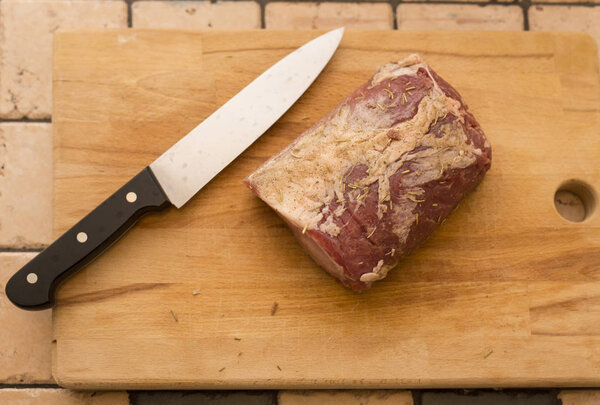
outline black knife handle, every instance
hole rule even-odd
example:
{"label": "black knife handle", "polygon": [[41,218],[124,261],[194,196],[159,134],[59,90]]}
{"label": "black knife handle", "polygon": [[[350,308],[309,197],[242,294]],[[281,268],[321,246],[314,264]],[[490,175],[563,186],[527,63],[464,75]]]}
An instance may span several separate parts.
{"label": "black knife handle", "polygon": [[6,284],[6,296],[18,307],[30,310],[38,310],[51,307],[54,302],[54,293],[59,283],[67,277],[87,264],[100,254],[128,230],[144,214],[166,208],[171,204],[148,166],[65,233],[18,271]]}

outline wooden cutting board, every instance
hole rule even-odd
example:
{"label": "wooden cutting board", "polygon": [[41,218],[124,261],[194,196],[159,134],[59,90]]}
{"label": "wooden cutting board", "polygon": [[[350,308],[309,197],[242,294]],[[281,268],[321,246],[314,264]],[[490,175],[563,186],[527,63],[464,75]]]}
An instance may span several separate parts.
{"label": "wooden cutting board", "polygon": [[[54,314],[54,376],[61,385],[73,388],[237,388],[595,386],[600,385],[600,215],[596,212],[580,223],[565,221],[554,208],[554,194],[564,181],[577,179],[600,191],[600,149],[599,80],[595,45],[590,37],[576,34],[464,32],[347,32],[331,63],[298,103],[270,130],[183,208],[146,218],[106,254],[61,286]],[[434,69],[461,92],[493,145],[493,166],[480,186],[424,245],[369,291],[358,295],[338,285],[303,252],[281,220],[240,183],[244,177],[320,118],[373,73],[377,66],[413,52],[421,52]],[[313,37],[319,32],[200,32],[120,30],[63,32],[56,35],[54,59],[54,116],[55,181],[54,231],[60,234],[273,63]]]}

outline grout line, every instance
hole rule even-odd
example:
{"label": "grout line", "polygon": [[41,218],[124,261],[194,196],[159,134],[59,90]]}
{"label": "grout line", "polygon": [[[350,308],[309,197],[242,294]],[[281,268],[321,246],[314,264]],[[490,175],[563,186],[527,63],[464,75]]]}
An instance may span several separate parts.
{"label": "grout line", "polygon": [[390,2],[389,2],[392,8],[393,16],[393,30],[397,30],[399,29],[398,24],[397,12],[398,6],[401,2],[401,0],[390,0]]}
{"label": "grout line", "polygon": [[0,253],[38,253],[44,250],[44,248],[10,248],[0,247]]}
{"label": "grout line", "polygon": [[37,389],[50,388],[59,389],[63,388],[56,384],[0,384],[0,389],[29,389],[33,388]]}
{"label": "grout line", "polygon": [[127,7],[127,26],[128,28],[132,28],[132,9],[133,1],[135,0],[125,0]]}
{"label": "grout line", "polygon": [[[429,394],[435,397],[439,394],[455,394],[455,401],[449,401],[455,403],[464,403],[466,398],[469,398],[469,403],[486,403],[490,402],[497,403],[509,403],[511,404],[519,402],[519,397],[524,396],[527,402],[527,395],[540,395],[545,396],[543,403],[550,405],[560,405],[561,401],[556,397],[564,389],[551,387],[534,387],[530,388],[476,388],[472,389],[460,388],[441,388],[431,389],[427,388],[410,390],[413,396],[413,405],[423,405],[423,394]],[[493,401],[487,401],[484,399],[479,400],[481,394],[485,394],[498,393],[504,398]],[[579,389],[597,391],[598,389],[594,387],[582,388],[569,388],[566,390]],[[553,402],[547,402],[548,398]]]}
{"label": "grout line", "polygon": [[[152,395],[156,393],[169,394],[183,394],[184,396],[198,394],[204,395],[206,402],[201,400],[193,403],[202,403],[217,402],[221,403],[220,399],[229,395],[237,393],[247,394],[250,396],[255,396],[261,400],[257,401],[246,401],[254,403],[266,403],[269,405],[278,405],[278,395],[282,390],[269,389],[271,390],[234,389],[226,390],[228,389],[219,389],[184,390],[179,389],[165,390],[162,389],[158,390],[147,389],[143,390],[121,390],[128,393],[130,404],[143,403],[152,403],[157,402],[152,400]],[[145,401],[137,396],[146,395],[150,397]],[[231,403],[226,398],[225,403]],[[235,401],[236,404],[245,402]],[[302,391],[308,391],[311,389],[305,389]],[[184,403],[192,403],[190,400]],[[174,402],[180,403],[176,399]],[[264,399],[269,402],[262,401]],[[170,403],[171,401],[166,401]]]}
{"label": "grout line", "polygon": [[51,123],[51,119],[49,118],[38,119],[24,118],[11,119],[9,118],[0,118],[0,123],[16,123],[20,122],[25,123]]}
{"label": "grout line", "polygon": [[260,14],[261,12],[260,19],[261,29],[266,29],[266,6],[268,2],[268,0],[259,0],[257,1],[260,7]]}
{"label": "grout line", "polygon": [[413,405],[422,405],[422,390],[418,390],[412,389],[414,390],[410,390],[413,402]]}
{"label": "grout line", "polygon": [[529,16],[529,9],[531,5],[531,0],[522,0],[521,5],[523,13],[523,27],[524,31],[530,31]]}

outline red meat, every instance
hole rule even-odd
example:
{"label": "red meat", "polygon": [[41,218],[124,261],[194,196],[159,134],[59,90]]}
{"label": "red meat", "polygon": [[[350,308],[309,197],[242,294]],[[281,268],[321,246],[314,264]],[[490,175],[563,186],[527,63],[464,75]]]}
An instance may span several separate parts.
{"label": "red meat", "polygon": [[300,136],[286,148],[266,162],[245,180],[246,184],[282,217],[314,260],[343,284],[357,291],[365,290],[375,281],[383,278],[406,255],[426,239],[457,206],[464,196],[476,187],[483,178],[491,163],[491,147],[479,125],[456,90],[441,78],[417,55],[411,55],[402,61],[381,66],[378,71],[368,82],[352,93],[325,117]]}

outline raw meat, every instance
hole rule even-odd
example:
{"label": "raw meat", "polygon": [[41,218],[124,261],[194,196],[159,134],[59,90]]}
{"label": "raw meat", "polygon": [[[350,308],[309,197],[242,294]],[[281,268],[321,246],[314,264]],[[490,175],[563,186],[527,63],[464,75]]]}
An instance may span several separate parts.
{"label": "raw meat", "polygon": [[325,117],[305,132],[286,148],[263,164],[245,180],[246,184],[284,219],[304,247],[317,263],[345,285],[356,291],[367,289],[375,281],[384,278],[400,259],[426,239],[457,206],[463,197],[481,181],[491,164],[491,147],[482,130],[457,91],[440,77],[418,56],[414,54],[399,62],[383,65],[369,81],[351,94]]}

